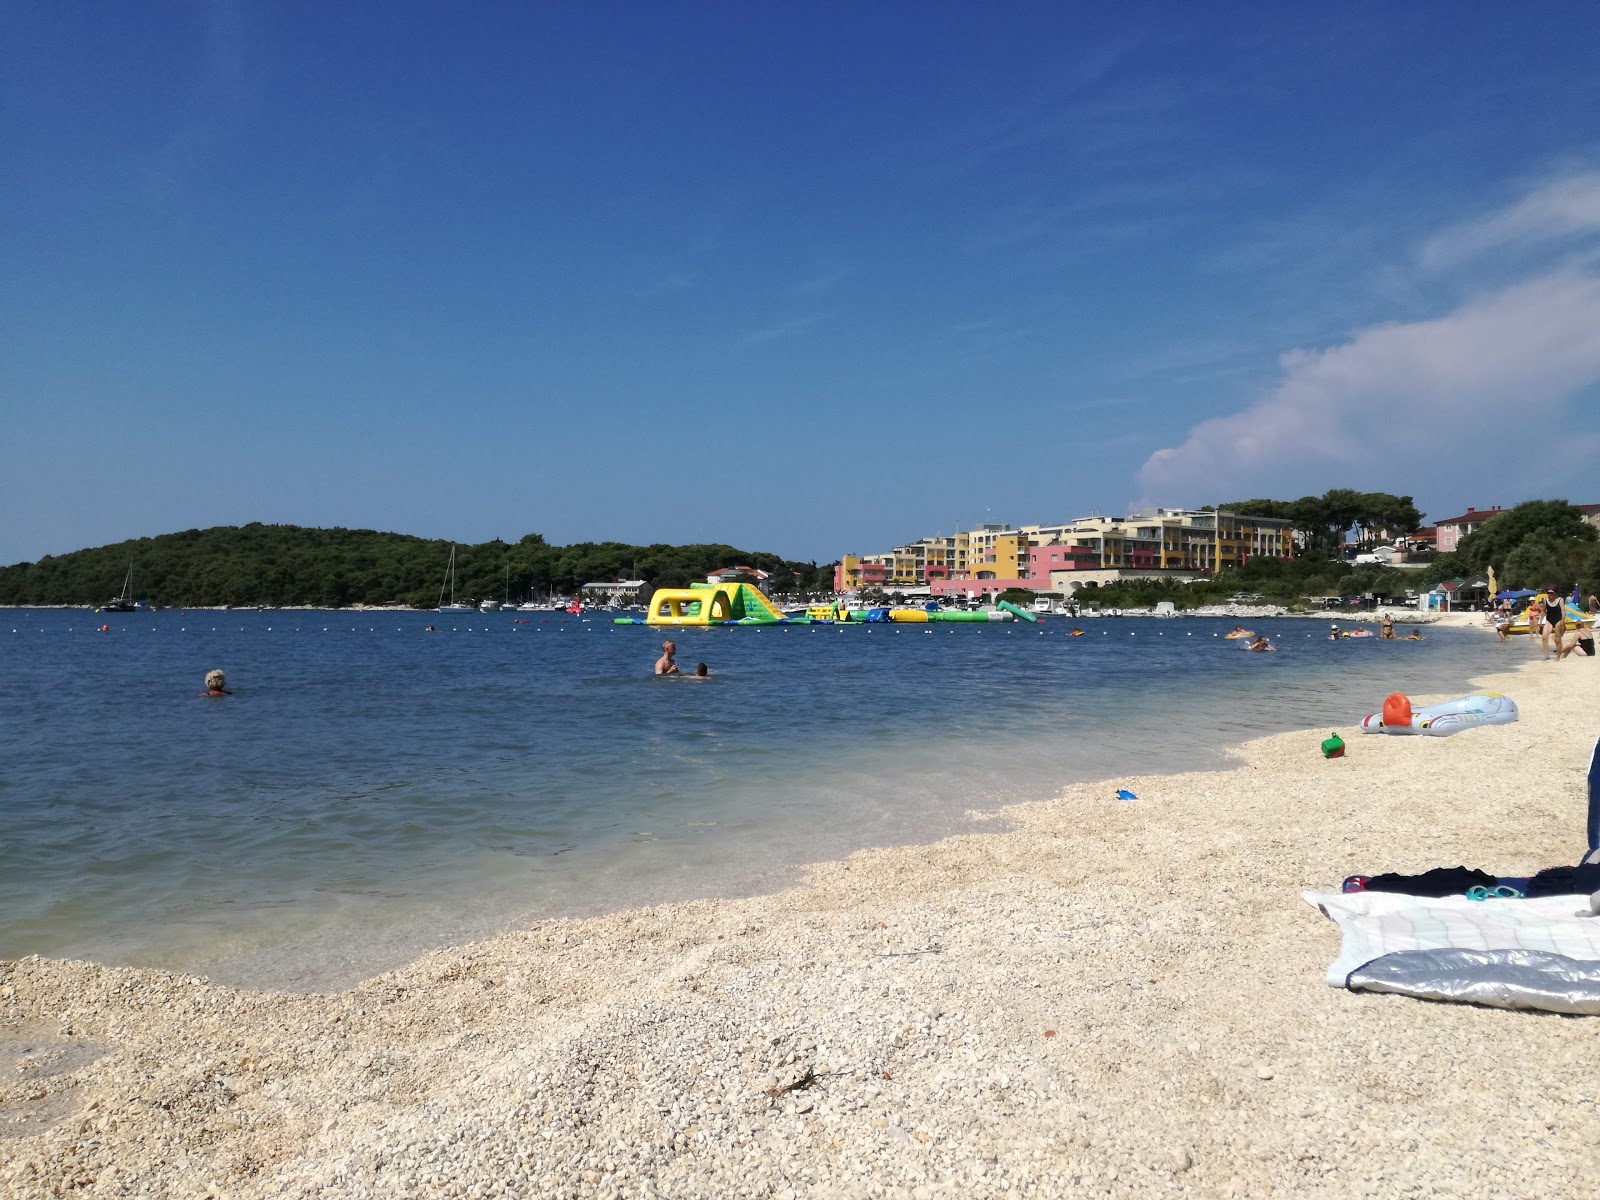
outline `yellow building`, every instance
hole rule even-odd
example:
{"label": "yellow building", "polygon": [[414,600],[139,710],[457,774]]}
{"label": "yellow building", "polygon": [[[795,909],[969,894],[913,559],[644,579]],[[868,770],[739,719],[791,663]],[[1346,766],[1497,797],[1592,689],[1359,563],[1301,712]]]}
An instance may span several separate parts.
{"label": "yellow building", "polygon": [[1124,517],[1092,516],[1056,525],[1029,525],[1015,529],[1003,524],[985,524],[969,532],[925,537],[881,555],[843,556],[835,573],[837,590],[855,590],[865,586],[921,586],[939,578],[993,581],[1045,579],[1052,566],[1076,569],[1127,570],[1157,569],[1209,573],[1237,566],[1253,557],[1294,558],[1295,544],[1291,522],[1209,510],[1154,509]]}

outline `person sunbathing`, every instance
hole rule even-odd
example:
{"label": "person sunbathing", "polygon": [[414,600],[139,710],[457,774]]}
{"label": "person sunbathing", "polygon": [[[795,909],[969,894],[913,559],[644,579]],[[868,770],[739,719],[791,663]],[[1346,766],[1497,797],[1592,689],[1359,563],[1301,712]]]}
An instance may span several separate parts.
{"label": "person sunbathing", "polygon": [[1585,655],[1591,657],[1595,656],[1594,626],[1591,624],[1568,631],[1561,635],[1556,651],[1556,661],[1562,660],[1576,651],[1580,651]]}

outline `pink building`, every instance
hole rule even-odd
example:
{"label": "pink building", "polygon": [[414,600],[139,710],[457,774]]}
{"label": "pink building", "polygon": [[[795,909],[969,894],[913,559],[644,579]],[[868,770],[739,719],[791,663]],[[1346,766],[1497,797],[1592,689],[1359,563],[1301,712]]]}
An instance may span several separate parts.
{"label": "pink building", "polygon": [[1476,510],[1470,507],[1464,515],[1438,521],[1436,525],[1437,533],[1437,548],[1440,553],[1450,553],[1456,550],[1460,540],[1480,527],[1491,518],[1500,514],[1502,510],[1500,506],[1496,506],[1489,510]]}
{"label": "pink building", "polygon": [[1010,579],[980,579],[968,577],[929,580],[930,593],[934,597],[943,597],[989,599],[1009,589],[1019,589],[1037,592],[1051,592],[1051,582],[1047,574],[1044,578]]}
{"label": "pink building", "polygon": [[[1099,569],[1101,565],[1099,553],[1091,546],[1030,546],[1029,555],[1029,575],[1031,579],[1049,581],[1051,571],[1068,570],[1086,570]],[[1136,565],[1152,565],[1146,563]]]}

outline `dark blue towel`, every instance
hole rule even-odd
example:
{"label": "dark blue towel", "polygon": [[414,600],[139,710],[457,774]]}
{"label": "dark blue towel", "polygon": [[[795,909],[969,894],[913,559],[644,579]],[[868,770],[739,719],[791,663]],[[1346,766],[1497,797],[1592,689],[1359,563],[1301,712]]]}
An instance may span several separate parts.
{"label": "dark blue towel", "polygon": [[1588,805],[1587,830],[1588,850],[1593,851],[1600,848],[1600,740],[1597,741],[1588,776]]}

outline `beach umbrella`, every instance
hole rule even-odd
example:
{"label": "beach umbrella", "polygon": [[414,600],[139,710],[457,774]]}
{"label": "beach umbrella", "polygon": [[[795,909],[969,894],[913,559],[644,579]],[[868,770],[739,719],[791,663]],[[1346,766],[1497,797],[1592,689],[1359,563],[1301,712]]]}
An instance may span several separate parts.
{"label": "beach umbrella", "polygon": [[1487,585],[1489,596],[1493,599],[1498,589],[1495,572],[1491,565],[1487,572]]}

